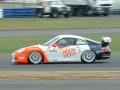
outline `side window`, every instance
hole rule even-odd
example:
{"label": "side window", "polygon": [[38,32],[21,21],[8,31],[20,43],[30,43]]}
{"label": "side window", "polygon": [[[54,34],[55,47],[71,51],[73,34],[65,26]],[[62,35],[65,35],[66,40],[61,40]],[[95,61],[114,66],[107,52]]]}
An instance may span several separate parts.
{"label": "side window", "polygon": [[64,46],[75,45],[76,41],[76,39],[74,38],[64,38],[60,39],[60,40],[56,42],[58,46]]}
{"label": "side window", "polygon": [[67,42],[65,38],[64,39],[60,39],[57,43],[58,46],[66,46],[67,44]]}
{"label": "side window", "polygon": [[78,39],[77,40],[76,45],[85,45],[86,44],[86,40]]}
{"label": "side window", "polygon": [[88,45],[89,45],[92,50],[100,50],[101,49],[100,44],[87,40]]}
{"label": "side window", "polygon": [[88,45],[95,45],[95,43],[91,41],[87,40]]}

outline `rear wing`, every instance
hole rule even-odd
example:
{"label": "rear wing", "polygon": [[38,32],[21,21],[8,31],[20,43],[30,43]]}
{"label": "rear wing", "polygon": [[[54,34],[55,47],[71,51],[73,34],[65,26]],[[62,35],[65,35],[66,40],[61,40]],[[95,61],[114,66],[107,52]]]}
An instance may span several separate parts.
{"label": "rear wing", "polygon": [[113,40],[109,37],[102,37],[102,43],[101,41],[102,47],[105,47],[109,45],[109,43]]}

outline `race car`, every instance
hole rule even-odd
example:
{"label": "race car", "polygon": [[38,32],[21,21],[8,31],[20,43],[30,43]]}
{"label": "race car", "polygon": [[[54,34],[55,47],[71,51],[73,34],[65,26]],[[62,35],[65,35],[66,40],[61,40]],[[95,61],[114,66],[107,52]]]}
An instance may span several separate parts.
{"label": "race car", "polygon": [[92,63],[96,61],[94,60],[98,60],[107,59],[111,57],[111,50],[108,45],[111,42],[111,38],[109,37],[103,37],[101,41],[102,42],[100,42],[90,39],[81,36],[73,35],[61,35],[57,36],[45,43],[46,44],[40,45],[41,44],[26,47],[19,49],[12,53],[12,63],[32,64],[46,63],[55,62],[77,62]]}

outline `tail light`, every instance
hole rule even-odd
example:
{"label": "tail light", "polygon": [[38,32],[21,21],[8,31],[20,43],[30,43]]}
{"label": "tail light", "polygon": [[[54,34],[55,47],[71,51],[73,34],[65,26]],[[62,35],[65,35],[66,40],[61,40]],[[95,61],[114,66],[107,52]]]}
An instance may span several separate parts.
{"label": "tail light", "polygon": [[106,51],[110,49],[107,47],[102,47],[101,50]]}
{"label": "tail light", "polygon": [[102,56],[105,57],[109,57],[110,55],[110,53],[103,53]]}

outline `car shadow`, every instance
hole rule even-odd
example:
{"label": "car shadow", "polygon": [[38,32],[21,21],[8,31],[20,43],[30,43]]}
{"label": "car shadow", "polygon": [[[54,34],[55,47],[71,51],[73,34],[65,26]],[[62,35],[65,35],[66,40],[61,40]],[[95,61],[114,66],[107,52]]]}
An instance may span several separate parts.
{"label": "car shadow", "polygon": [[101,64],[110,63],[110,61],[96,61],[92,63],[77,62],[52,62],[46,63],[34,64],[25,64],[15,63],[12,65],[50,65],[54,64],[52,65],[57,64],[57,65],[64,64]]}
{"label": "car shadow", "polygon": [[57,62],[45,63],[39,63],[42,64],[59,64],[57,65],[62,64],[98,64],[109,63],[107,62],[102,62],[98,61],[100,62],[89,63],[77,62]]}
{"label": "car shadow", "polygon": [[100,64],[111,63],[111,59],[107,59],[103,60],[96,60],[95,62],[91,63],[78,62],[55,62],[43,63],[39,63],[42,64]]}

